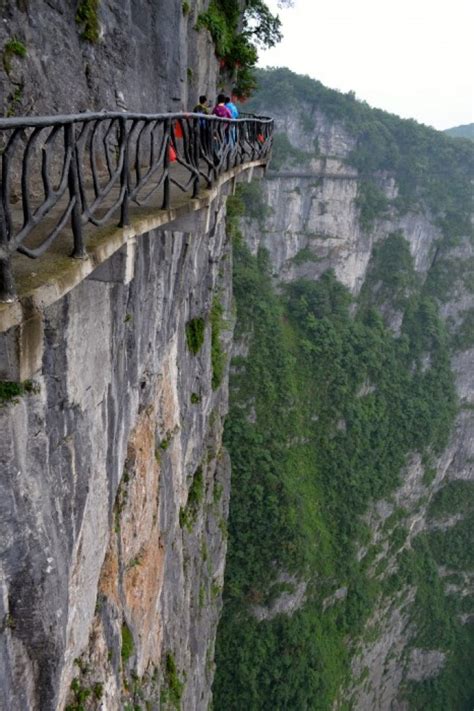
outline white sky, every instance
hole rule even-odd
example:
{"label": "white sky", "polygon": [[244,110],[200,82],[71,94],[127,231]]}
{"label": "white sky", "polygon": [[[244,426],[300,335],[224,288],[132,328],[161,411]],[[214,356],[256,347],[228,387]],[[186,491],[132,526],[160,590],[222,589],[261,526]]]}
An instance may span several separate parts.
{"label": "white sky", "polygon": [[259,67],[285,66],[300,74],[306,74],[321,81],[326,86],[343,91],[355,91],[357,98],[366,101],[371,105],[440,129],[474,122],[474,0],[340,0],[294,0],[293,9],[278,9],[276,0],[265,0],[271,10],[280,16],[284,38],[280,44],[269,50],[260,50]]}

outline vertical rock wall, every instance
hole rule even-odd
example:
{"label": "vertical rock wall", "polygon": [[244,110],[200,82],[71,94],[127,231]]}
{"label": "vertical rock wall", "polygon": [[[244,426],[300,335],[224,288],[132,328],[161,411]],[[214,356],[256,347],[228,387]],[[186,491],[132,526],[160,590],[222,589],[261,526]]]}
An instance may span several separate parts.
{"label": "vertical rock wall", "polygon": [[[195,26],[198,15],[208,7],[208,0],[200,0],[184,3],[173,0],[98,0],[97,22],[99,38],[91,43],[82,37],[84,26],[76,21],[77,8],[82,3],[57,0],[39,3],[28,0],[2,0],[0,7],[3,21],[0,25],[0,47],[3,51],[3,63],[0,67],[0,109],[7,115],[44,115],[106,110],[157,113],[192,109],[200,92],[208,92],[212,98],[216,88],[217,63],[209,34],[206,30],[196,31]],[[20,53],[7,49],[12,39],[18,40],[24,48]],[[95,2],[89,1],[83,4],[93,7]]]}
{"label": "vertical rock wall", "polygon": [[[179,702],[187,709],[204,709],[208,706],[213,669],[213,644],[220,604],[226,543],[225,528],[229,487],[229,464],[221,446],[222,419],[227,409],[226,374],[218,388],[213,375],[217,348],[226,351],[233,332],[230,316],[231,258],[225,235],[225,197],[215,200],[208,234],[154,231],[137,239],[133,280],[121,280],[111,260],[110,269],[100,268],[65,297],[46,309],[43,368],[33,392],[0,408],[2,478],[0,483],[1,543],[0,597],[2,628],[0,652],[0,708],[10,711],[47,711],[81,703],[90,708],[116,709],[147,702],[147,708],[171,708]],[[202,318],[204,341],[192,352],[187,343],[186,323]],[[213,304],[223,313],[210,318]]]}

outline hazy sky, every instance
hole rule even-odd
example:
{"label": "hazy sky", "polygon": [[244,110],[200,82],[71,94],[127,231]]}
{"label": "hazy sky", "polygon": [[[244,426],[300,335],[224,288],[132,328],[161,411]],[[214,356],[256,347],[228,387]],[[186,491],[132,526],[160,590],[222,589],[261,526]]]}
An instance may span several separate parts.
{"label": "hazy sky", "polygon": [[284,39],[276,48],[260,52],[259,66],[285,66],[300,74],[306,74],[321,81],[326,86],[344,91],[354,90],[358,98],[366,101],[371,105],[440,129],[474,122],[474,0],[334,0],[295,0],[292,9],[278,9],[276,0],[267,0],[268,5],[282,20]]}

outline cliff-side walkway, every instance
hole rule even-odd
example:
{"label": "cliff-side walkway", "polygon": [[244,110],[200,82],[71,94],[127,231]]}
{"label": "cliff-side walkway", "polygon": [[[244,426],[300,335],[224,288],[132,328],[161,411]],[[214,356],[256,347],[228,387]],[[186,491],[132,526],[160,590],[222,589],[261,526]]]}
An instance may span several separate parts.
{"label": "cliff-side walkway", "polygon": [[0,195],[0,333],[0,380],[25,380],[33,370],[28,353],[34,351],[36,325],[43,311],[95,271],[118,253],[114,268],[122,272],[120,278],[126,281],[130,276],[137,237],[157,228],[191,233],[205,231],[210,221],[213,203],[222,191],[232,191],[237,180],[250,180],[256,171],[262,172],[267,164],[271,149],[273,121],[263,117],[247,117],[233,122],[194,114],[176,114],[150,117],[125,114],[93,114],[53,119],[13,119],[0,121],[0,138],[3,144]]}
{"label": "cliff-side walkway", "polygon": [[0,199],[0,303],[13,302],[34,284],[38,274],[48,264],[42,260],[38,268],[25,267],[23,256],[36,260],[47,254],[50,262],[69,254],[77,259],[87,259],[89,251],[103,234],[118,226],[122,228],[158,212],[159,225],[176,219],[173,210],[187,206],[192,212],[197,208],[190,202],[212,188],[225,175],[228,179],[256,165],[266,165],[271,147],[273,122],[265,117],[248,116],[232,121],[199,114],[81,114],[73,116],[32,117],[0,120],[1,166]]}

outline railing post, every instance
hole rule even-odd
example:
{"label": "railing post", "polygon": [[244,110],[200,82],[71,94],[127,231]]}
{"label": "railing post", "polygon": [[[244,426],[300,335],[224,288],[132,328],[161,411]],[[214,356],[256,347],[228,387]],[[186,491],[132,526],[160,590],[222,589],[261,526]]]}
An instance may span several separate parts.
{"label": "railing post", "polygon": [[[140,207],[162,187],[162,209],[170,210],[172,184],[194,198],[198,195],[201,175],[210,187],[221,173],[239,164],[270,155],[272,145],[273,122],[267,118],[242,114],[246,120],[238,123],[204,115],[191,118],[186,114],[156,114],[152,115],[111,113],[52,117],[28,117],[24,121],[2,119],[0,132],[13,132],[1,137],[0,145],[7,144],[1,156],[0,195],[0,302],[15,301],[16,294],[13,272],[14,254],[18,251],[30,258],[41,256],[58,236],[64,235],[65,226],[70,217],[73,236],[73,258],[87,259],[84,224],[91,223],[100,228],[120,209],[120,227],[129,224],[129,206],[131,199]],[[32,210],[28,201],[29,158],[44,128],[48,134],[44,141],[40,176],[32,175],[44,192],[43,202]],[[140,173],[140,140],[143,130],[138,133],[137,153],[133,144],[136,126],[147,119],[152,123],[149,165],[145,176]],[[22,161],[22,199],[24,218],[22,227],[13,219],[10,194],[11,178],[18,183],[18,170],[11,171],[11,165]],[[56,225],[40,244],[28,244],[27,238],[41,220],[49,216],[56,220]],[[64,132],[63,137],[65,152],[58,158],[63,158],[59,185],[50,173],[56,137],[61,138],[60,131]],[[96,144],[96,127],[103,118],[107,123],[103,144],[108,178],[104,187],[101,182],[101,172],[104,167],[100,146],[91,156],[90,151]],[[174,131],[174,121],[181,125],[186,122],[184,153],[178,156],[179,169],[176,174],[170,162],[175,161],[176,137]],[[111,158],[108,141],[113,130],[113,147],[118,146],[118,158]],[[140,201],[138,194],[149,180],[151,190]],[[155,154],[155,141],[159,143],[159,158],[165,152],[158,166]],[[129,163],[130,155],[137,174],[135,182]],[[178,179],[187,169],[185,185]],[[69,192],[69,199],[65,211],[60,214]],[[159,171],[159,184],[152,184]],[[120,183],[119,197],[116,191]]]}
{"label": "railing post", "polygon": [[199,172],[200,152],[201,148],[200,141],[200,134],[201,130],[200,119],[193,118],[192,131],[193,136],[192,140],[193,146],[194,166],[196,169],[196,175],[193,182],[193,190],[192,197],[195,198],[198,196],[199,188]]}
{"label": "railing post", "polygon": [[169,161],[170,145],[170,120],[166,119],[164,123],[164,135],[168,136],[168,140],[164,156],[164,161],[163,165],[164,171],[163,198],[162,209],[169,209],[170,205],[170,188],[169,167],[170,159]]}
{"label": "railing post", "polygon": [[128,149],[128,140],[126,128],[126,118],[120,118],[120,134],[119,132],[120,152],[123,145],[123,162],[121,174],[121,190],[124,189],[124,193],[121,208],[121,216],[119,224],[119,227],[123,227],[129,224],[129,182]]}
{"label": "railing post", "polygon": [[0,302],[7,303],[15,301],[16,297],[16,290],[11,268],[11,257],[8,251],[9,230],[5,216],[4,206],[5,194],[5,186],[1,180],[0,185]]}
{"label": "railing post", "polygon": [[77,162],[77,149],[74,137],[74,126],[71,122],[64,126],[65,134],[65,142],[66,152],[69,148],[71,152],[68,179],[68,183],[70,200],[74,200],[71,216],[71,223],[74,244],[71,256],[78,259],[83,259],[87,258],[87,252],[85,248],[82,228],[81,211],[81,199],[79,185]]}
{"label": "railing post", "polygon": [[16,300],[16,293],[14,281],[11,268],[11,256],[4,257],[0,257],[0,303],[10,303]]}

